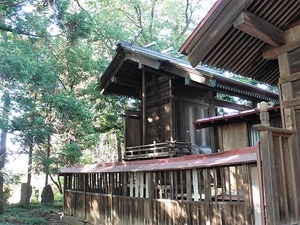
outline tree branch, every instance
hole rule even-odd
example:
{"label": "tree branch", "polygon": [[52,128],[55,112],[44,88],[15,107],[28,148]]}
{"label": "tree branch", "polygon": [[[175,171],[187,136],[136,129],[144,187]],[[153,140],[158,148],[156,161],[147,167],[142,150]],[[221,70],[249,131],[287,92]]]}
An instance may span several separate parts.
{"label": "tree branch", "polygon": [[17,6],[26,2],[26,0],[19,2],[11,4],[10,4],[7,2],[0,2],[0,4],[5,5],[4,8],[7,8]]}
{"label": "tree branch", "polygon": [[179,35],[178,38],[182,36],[187,30],[191,22],[191,18],[193,13],[193,9],[190,7],[192,7],[191,4],[189,0],[186,0],[185,15],[185,25]]}
{"label": "tree branch", "polygon": [[63,193],[62,190],[61,184],[59,178],[59,177],[57,174],[58,178],[58,182],[54,180],[53,175],[52,177],[51,173],[49,173],[50,178],[52,182],[56,185],[58,189],[61,194]]}
{"label": "tree branch", "polygon": [[62,33],[54,35],[43,35],[28,33],[29,32],[18,31],[9,26],[6,26],[0,25],[0,30],[13,33],[21,35],[27,35],[25,36],[40,38],[53,37],[61,35]]}
{"label": "tree branch", "polygon": [[133,16],[128,13],[124,10],[121,10],[123,13],[130,21],[131,22],[136,26],[139,28],[141,28],[139,24],[136,20],[132,18]]}
{"label": "tree branch", "polygon": [[79,7],[81,9],[86,12],[88,11],[84,9],[80,4],[78,0],[75,0],[75,1]]}
{"label": "tree branch", "polygon": [[144,27],[142,25],[142,15],[141,11],[140,6],[134,6],[134,7],[137,17],[139,24],[139,28],[140,28]]}

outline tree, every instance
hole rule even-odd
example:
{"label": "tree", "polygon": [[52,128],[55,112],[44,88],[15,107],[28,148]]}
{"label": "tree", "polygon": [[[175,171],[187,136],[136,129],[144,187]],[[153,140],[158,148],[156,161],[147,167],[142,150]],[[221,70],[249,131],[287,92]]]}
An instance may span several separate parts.
{"label": "tree", "polygon": [[[0,117],[0,121],[7,121],[6,125],[1,127],[5,131],[17,134],[18,140],[22,145],[23,151],[29,153],[29,167],[46,174],[45,184],[48,184],[48,177],[60,188],[59,179],[54,177],[59,168],[67,164],[74,164],[82,162],[83,151],[93,151],[98,142],[99,133],[107,132],[116,133],[121,137],[122,123],[121,113],[129,100],[125,98],[114,96],[103,96],[95,88],[100,74],[104,71],[114,53],[114,43],[118,40],[125,40],[142,46],[153,42],[157,42],[153,49],[160,51],[173,46],[173,55],[192,29],[192,25],[200,20],[193,20],[201,6],[200,0],[173,1],[169,0],[159,3],[155,0],[148,1],[142,0],[120,0],[116,1],[96,0],[73,1],[69,0],[32,0],[24,1],[11,0],[0,2],[0,13],[7,23],[0,23],[0,30],[5,33],[0,41],[0,81],[2,85],[0,91],[2,99],[7,91],[10,99],[8,108],[12,115],[5,120],[5,112]],[[137,39],[133,38],[140,29],[141,33]],[[28,175],[28,185],[32,177]],[[5,107],[2,100],[2,113]]]}
{"label": "tree", "polygon": [[0,144],[0,213],[1,215],[4,211],[4,204],[5,204],[4,200],[5,198],[3,190],[4,181],[3,172],[4,167],[5,163],[6,155],[6,150],[7,132],[8,126],[7,121],[8,123],[9,110],[10,102],[9,104],[10,99],[9,95],[6,91],[3,96],[3,108],[2,112],[3,118],[0,124],[1,131]]}

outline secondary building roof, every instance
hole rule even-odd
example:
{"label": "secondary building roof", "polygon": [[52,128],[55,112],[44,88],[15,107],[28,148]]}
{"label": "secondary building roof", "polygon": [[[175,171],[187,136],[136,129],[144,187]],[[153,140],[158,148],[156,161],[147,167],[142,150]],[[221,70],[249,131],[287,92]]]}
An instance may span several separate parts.
{"label": "secondary building roof", "polygon": [[284,46],[286,41],[294,38],[289,33],[289,28],[294,27],[296,22],[300,19],[300,0],[279,0],[275,1],[255,0],[218,0],[206,16],[197,27],[179,50],[182,53],[187,55],[190,62],[194,68],[199,62],[229,71],[264,82],[268,83],[276,86],[279,76],[278,60],[269,60],[275,58],[280,49],[271,49],[280,46]]}
{"label": "secondary building roof", "polygon": [[246,84],[229,78],[224,77],[220,71],[209,68],[210,67],[198,65],[195,69],[186,61],[142,47],[130,44],[126,42],[118,42],[117,47],[116,54],[105,71],[102,75],[99,82],[99,88],[102,93],[111,94],[115,94],[135,98],[140,98],[141,84],[142,81],[141,76],[142,72],[141,67],[145,67],[153,72],[173,76],[185,77],[187,85],[198,84],[211,88],[221,93],[225,93],[240,97],[252,98],[263,101],[278,101],[278,94],[270,91],[265,90],[255,86]]}
{"label": "secondary building roof", "polygon": [[[243,111],[237,113],[233,113],[224,115],[222,115],[211,117],[206,118],[198,119],[192,123],[195,125],[196,129],[200,129],[209,127],[214,126],[236,123],[243,121],[259,120],[260,108],[255,109]],[[279,106],[275,106],[273,107],[269,107],[268,110],[270,116],[276,115],[280,115],[280,108]]]}
{"label": "secondary building roof", "polygon": [[217,166],[225,166],[248,163],[257,162],[256,147],[248,147],[234,150],[230,150],[219,153],[209,154],[201,154],[178,157],[173,158],[159,159],[149,160],[135,161],[116,163],[98,164],[66,167],[60,170],[60,174],[85,173],[104,173],[127,172],[140,172],[153,171],[176,170],[197,168],[201,168]]}

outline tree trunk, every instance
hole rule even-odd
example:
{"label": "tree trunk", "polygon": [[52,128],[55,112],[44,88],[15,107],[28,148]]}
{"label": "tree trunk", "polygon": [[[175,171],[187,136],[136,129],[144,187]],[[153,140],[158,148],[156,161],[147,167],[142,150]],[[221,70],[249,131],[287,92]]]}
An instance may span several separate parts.
{"label": "tree trunk", "polygon": [[4,180],[2,171],[4,167],[5,163],[6,154],[6,150],[7,146],[6,147],[7,138],[7,134],[8,120],[10,101],[10,97],[8,93],[6,92],[5,91],[3,98],[4,106],[3,113],[3,117],[4,123],[2,128],[1,126],[1,134],[0,153],[0,213],[1,215],[4,211],[5,203],[6,203],[5,198],[5,194],[3,191]]}
{"label": "tree trunk", "polygon": [[[48,160],[50,156],[51,144],[51,135],[49,134],[47,138],[47,147],[46,154]],[[45,181],[45,185],[46,187],[49,183],[49,179],[48,179],[49,177],[50,169],[47,169],[46,172]]]}
{"label": "tree trunk", "polygon": [[[49,159],[51,154],[51,133],[49,133],[47,139],[47,146],[46,153],[47,159]],[[51,173],[50,168],[48,168],[46,170],[45,185],[46,187],[49,183],[49,174]],[[52,104],[50,103],[49,105],[48,116],[50,116],[52,112]],[[50,165],[48,166],[50,167]]]}
{"label": "tree trunk", "polygon": [[31,181],[32,173],[32,169],[33,151],[33,143],[31,142],[29,143],[29,147],[28,164],[28,168],[27,181],[25,197],[24,207],[27,209],[30,207],[30,200],[32,192]]}
{"label": "tree trunk", "polygon": [[0,213],[1,215],[4,211],[5,201],[5,195],[3,191],[3,183],[4,185],[3,173],[1,173],[1,172],[4,167],[5,163],[6,148],[7,132],[5,128],[1,129],[1,135],[0,160]]}

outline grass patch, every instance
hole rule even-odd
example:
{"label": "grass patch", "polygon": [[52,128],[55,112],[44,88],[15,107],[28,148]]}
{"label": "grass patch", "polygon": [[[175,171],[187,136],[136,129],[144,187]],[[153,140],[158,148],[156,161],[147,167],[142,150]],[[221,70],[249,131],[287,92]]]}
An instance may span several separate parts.
{"label": "grass patch", "polygon": [[0,215],[0,225],[20,225],[24,224],[29,225],[46,225],[50,224],[50,221],[54,221],[53,220],[58,218],[58,212],[62,210],[62,206],[61,203],[56,203],[53,205],[43,205],[39,203],[31,203],[30,208],[31,209],[25,209],[24,207],[17,205],[11,205],[7,207],[6,208],[4,214]]}

